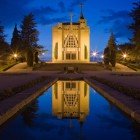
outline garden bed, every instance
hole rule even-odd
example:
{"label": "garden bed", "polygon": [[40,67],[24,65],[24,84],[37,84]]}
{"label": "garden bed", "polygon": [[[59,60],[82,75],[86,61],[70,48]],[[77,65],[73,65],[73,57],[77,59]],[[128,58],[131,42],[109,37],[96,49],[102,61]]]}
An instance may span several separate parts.
{"label": "garden bed", "polygon": [[91,79],[93,79],[97,81],[110,87],[120,92],[132,97],[136,99],[140,100],[140,89],[137,89],[135,88],[122,85],[122,84],[107,80],[103,78],[99,78],[95,76],[92,76]]}

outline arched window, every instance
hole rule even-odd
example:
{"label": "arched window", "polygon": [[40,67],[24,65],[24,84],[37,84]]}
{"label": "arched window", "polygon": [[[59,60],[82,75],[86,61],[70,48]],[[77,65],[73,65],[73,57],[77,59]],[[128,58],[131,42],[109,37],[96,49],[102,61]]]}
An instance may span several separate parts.
{"label": "arched window", "polygon": [[69,48],[73,48],[78,47],[78,41],[76,37],[73,35],[71,34],[67,36],[64,42],[64,44],[65,42],[64,47]]}
{"label": "arched window", "polygon": [[87,59],[87,54],[88,56],[87,52],[88,54],[87,47],[85,44],[84,53],[85,59]]}
{"label": "arched window", "polygon": [[58,59],[58,43],[55,44],[54,55],[55,59]]}

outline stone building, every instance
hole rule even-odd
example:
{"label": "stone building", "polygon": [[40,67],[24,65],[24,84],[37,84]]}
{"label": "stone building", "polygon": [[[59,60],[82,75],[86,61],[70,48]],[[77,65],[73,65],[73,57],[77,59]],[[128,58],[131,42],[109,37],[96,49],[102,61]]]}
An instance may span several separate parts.
{"label": "stone building", "polygon": [[67,62],[74,63],[78,63],[82,62],[86,63],[90,61],[90,30],[89,26],[88,26],[85,18],[84,18],[82,10],[81,9],[81,13],[80,18],[78,22],[72,22],[72,18],[71,17],[71,22],[61,23],[53,27],[52,32],[52,62],[57,63],[69,63]]}

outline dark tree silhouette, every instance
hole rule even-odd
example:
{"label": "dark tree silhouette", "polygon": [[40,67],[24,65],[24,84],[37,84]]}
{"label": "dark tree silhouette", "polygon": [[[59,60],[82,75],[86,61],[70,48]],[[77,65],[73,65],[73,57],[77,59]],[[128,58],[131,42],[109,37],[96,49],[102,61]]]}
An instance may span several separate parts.
{"label": "dark tree silhouette", "polygon": [[30,127],[34,127],[35,124],[34,119],[38,118],[37,117],[38,103],[38,101],[36,100],[34,101],[26,108],[25,108],[21,114],[23,118],[24,123],[28,126]]}
{"label": "dark tree silhouette", "polygon": [[39,45],[37,45],[38,38],[38,34],[39,34],[36,28],[36,23],[34,17],[34,16],[31,12],[29,15],[25,16],[22,22],[21,28],[21,32],[22,44],[27,55],[27,62],[28,66],[33,66],[33,54],[32,56],[34,49],[35,51],[35,47]]}
{"label": "dark tree silhouette", "polygon": [[133,32],[133,36],[131,40],[132,44],[136,45],[135,46],[135,49],[133,50],[135,58],[135,61],[138,62],[140,61],[140,1],[133,3],[134,6],[130,14],[131,18],[132,16],[133,22],[129,27]]}
{"label": "dark tree silhouette", "polygon": [[130,28],[133,32],[133,37],[131,41],[133,41],[131,42],[135,44],[137,49],[140,50],[140,1],[138,2],[133,3],[134,6],[130,14],[131,18],[132,16],[133,22],[130,26]]}
{"label": "dark tree silhouette", "polygon": [[106,47],[104,50],[104,63],[107,68],[108,68],[109,64],[110,56],[110,52],[109,47]]}
{"label": "dark tree silhouette", "polygon": [[4,26],[0,25],[0,54],[5,53],[7,53],[9,50],[9,46],[5,39],[6,35],[4,33]]}
{"label": "dark tree silhouette", "polygon": [[110,53],[110,62],[113,68],[114,66],[115,68],[116,62],[116,46],[115,37],[113,33],[111,33],[110,40],[109,38],[108,45]]}
{"label": "dark tree silhouette", "polygon": [[35,52],[34,58],[35,56],[34,60],[35,58],[35,63],[38,64],[39,58],[38,57],[39,53],[37,52]]}
{"label": "dark tree silhouette", "polygon": [[17,25],[15,25],[12,38],[11,41],[11,47],[13,51],[20,51],[21,50],[20,46],[21,48],[21,42],[20,31],[17,29]]}

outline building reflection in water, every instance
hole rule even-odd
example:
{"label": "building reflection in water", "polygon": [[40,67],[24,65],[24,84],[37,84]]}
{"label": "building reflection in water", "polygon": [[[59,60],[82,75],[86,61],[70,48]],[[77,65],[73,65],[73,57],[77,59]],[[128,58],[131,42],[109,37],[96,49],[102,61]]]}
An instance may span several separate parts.
{"label": "building reflection in water", "polygon": [[61,119],[65,118],[66,119],[78,119],[81,124],[85,121],[86,117],[89,113],[89,88],[88,84],[87,84],[83,81],[59,81],[53,85],[52,90],[52,112],[54,116],[56,116]]}

